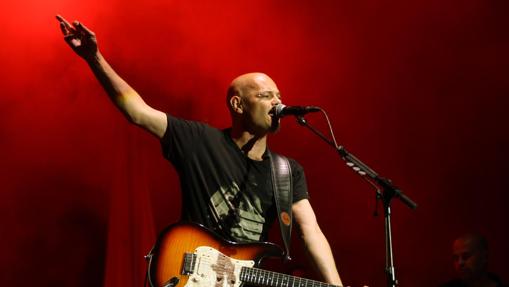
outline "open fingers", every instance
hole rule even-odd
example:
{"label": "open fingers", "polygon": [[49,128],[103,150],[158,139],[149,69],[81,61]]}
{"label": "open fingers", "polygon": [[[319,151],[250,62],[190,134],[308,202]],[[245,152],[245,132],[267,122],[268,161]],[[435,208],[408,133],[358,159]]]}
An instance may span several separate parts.
{"label": "open fingers", "polygon": [[77,22],[75,22],[76,27],[86,34],[86,35],[90,36],[94,36],[95,35],[93,31],[92,31],[87,27],[80,22],[75,21]]}
{"label": "open fingers", "polygon": [[66,36],[72,33],[76,33],[76,29],[64,18],[60,15],[56,15],[56,19],[60,22],[60,26],[62,33]]}
{"label": "open fingers", "polygon": [[70,32],[66,25],[62,22],[60,22],[60,28],[64,36],[67,36],[71,33]]}
{"label": "open fingers", "polygon": [[56,15],[56,18],[59,22],[64,24],[66,28],[72,28],[71,24],[63,17],[60,15]]}

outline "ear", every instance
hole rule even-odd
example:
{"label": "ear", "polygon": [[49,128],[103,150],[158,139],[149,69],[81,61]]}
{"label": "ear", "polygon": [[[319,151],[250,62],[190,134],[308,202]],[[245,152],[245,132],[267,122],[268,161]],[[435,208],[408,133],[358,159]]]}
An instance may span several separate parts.
{"label": "ear", "polygon": [[240,96],[232,96],[230,99],[230,105],[233,111],[236,113],[242,114],[243,112],[242,102]]}

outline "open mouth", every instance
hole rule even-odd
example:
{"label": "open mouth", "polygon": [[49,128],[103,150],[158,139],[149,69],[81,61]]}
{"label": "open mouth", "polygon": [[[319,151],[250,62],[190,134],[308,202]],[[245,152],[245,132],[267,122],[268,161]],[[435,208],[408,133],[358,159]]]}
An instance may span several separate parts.
{"label": "open mouth", "polygon": [[271,108],[268,113],[271,117],[274,117],[276,114],[276,108],[275,106]]}

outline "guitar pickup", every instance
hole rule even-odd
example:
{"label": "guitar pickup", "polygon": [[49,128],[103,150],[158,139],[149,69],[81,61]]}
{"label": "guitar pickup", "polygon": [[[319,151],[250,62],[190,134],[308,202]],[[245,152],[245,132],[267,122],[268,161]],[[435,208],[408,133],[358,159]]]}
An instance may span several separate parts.
{"label": "guitar pickup", "polygon": [[197,259],[197,255],[193,253],[185,253],[184,256],[184,262],[182,272],[183,275],[189,275],[194,273],[195,268]]}

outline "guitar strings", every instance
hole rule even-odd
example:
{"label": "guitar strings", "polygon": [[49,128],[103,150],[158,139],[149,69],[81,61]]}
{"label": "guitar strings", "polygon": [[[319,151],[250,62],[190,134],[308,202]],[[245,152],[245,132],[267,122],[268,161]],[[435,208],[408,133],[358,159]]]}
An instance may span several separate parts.
{"label": "guitar strings", "polygon": [[[271,271],[253,267],[246,266],[242,265],[240,271],[242,273],[242,267],[248,268],[248,273],[243,273],[247,278],[255,276],[258,277],[255,281],[262,282],[265,280],[271,280],[272,282],[275,280],[287,278],[286,283],[286,287],[290,283],[290,279],[292,279],[292,286],[334,286],[334,285],[314,280],[290,275]],[[205,266],[210,268],[218,273],[229,273],[233,272],[236,268],[225,268],[223,264],[218,264],[218,260],[215,260],[211,258],[202,258],[197,262],[198,266],[202,264]],[[280,286],[284,286],[283,280],[280,281]],[[230,261],[228,261],[233,265],[236,264]],[[264,277],[260,277],[263,273]],[[239,274],[239,277],[243,274]],[[268,277],[272,275],[272,278]]]}

